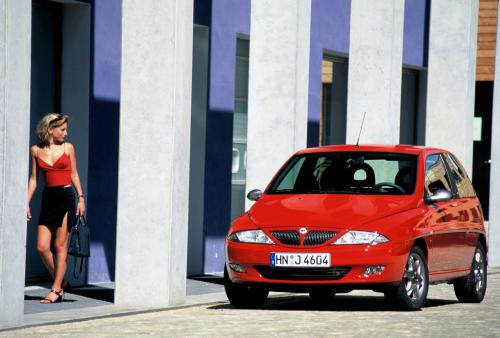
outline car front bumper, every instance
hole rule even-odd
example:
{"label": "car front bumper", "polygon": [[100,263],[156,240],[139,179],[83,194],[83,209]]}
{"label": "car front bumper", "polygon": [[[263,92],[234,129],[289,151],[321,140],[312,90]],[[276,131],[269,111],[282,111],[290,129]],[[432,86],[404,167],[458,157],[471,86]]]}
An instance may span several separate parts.
{"label": "car front bumper", "polygon": [[[372,288],[372,285],[391,284],[399,283],[402,277],[409,251],[411,247],[408,242],[391,242],[374,245],[325,245],[314,247],[295,247],[276,245],[242,243],[238,242],[226,241],[226,263],[229,277],[232,282],[268,285],[273,289],[279,289],[279,285],[296,286],[344,286],[349,289],[366,288]],[[330,268],[311,268],[307,267],[279,268],[270,267],[270,254],[279,252],[284,253],[330,253]],[[368,275],[364,273],[366,268],[373,266],[384,266],[383,271]],[[245,269],[245,272],[238,272],[231,268],[234,263]]]}

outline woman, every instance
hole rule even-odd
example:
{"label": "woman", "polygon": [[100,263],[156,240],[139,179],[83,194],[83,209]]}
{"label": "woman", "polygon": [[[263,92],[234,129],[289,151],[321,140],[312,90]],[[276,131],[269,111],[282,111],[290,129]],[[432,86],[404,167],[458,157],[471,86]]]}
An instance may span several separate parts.
{"label": "woman", "polygon": [[[64,141],[67,134],[68,116],[52,113],[42,118],[36,128],[36,133],[41,143],[31,146],[31,155],[32,167],[28,185],[28,205],[27,218],[31,220],[31,213],[29,205],[37,185],[39,171],[43,172],[45,179],[45,187],[42,194],[42,203],[37,230],[37,249],[43,261],[53,278],[53,282],[50,293],[40,302],[44,304],[62,301],[64,296],[64,289],[69,283],[63,279],[67,268],[67,261],[68,239],[71,226],[75,221],[75,215],[83,215],[85,208],[84,197],[77,169],[75,153],[73,145]],[[51,242],[54,235],[55,256],[51,249]],[[75,195],[73,186],[77,193],[78,201],[75,205]]]}

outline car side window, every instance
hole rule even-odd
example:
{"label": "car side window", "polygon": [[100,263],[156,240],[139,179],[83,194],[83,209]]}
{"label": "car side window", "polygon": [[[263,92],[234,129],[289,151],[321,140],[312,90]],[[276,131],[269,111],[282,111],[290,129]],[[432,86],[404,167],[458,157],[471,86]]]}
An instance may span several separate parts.
{"label": "car side window", "polygon": [[426,191],[429,195],[433,195],[439,190],[446,190],[453,194],[451,186],[451,182],[448,175],[445,165],[440,155],[441,154],[432,154],[427,157],[425,163],[425,187]]}
{"label": "car side window", "polygon": [[475,197],[476,195],[472,184],[465,171],[457,159],[452,155],[448,153],[448,154],[443,155],[451,171],[451,174],[455,182],[457,189],[457,193],[459,198]]}

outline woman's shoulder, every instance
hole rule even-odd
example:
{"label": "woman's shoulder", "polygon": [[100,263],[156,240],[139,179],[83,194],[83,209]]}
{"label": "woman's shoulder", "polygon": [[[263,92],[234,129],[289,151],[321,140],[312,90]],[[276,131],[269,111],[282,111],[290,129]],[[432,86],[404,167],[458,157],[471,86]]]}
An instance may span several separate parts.
{"label": "woman's shoulder", "polygon": [[31,146],[30,151],[32,156],[37,157],[38,152],[41,147],[39,146],[41,145],[35,144]]}
{"label": "woman's shoulder", "polygon": [[64,147],[65,151],[70,153],[73,152],[74,152],[74,147],[72,143],[68,142],[64,142]]}

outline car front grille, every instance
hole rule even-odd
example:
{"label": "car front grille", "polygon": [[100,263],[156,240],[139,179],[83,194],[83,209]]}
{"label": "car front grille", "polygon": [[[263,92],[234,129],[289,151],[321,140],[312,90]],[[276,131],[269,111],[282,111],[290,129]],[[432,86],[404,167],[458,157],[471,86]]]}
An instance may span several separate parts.
{"label": "car front grille", "polygon": [[351,267],[342,267],[320,268],[301,268],[281,267],[255,266],[256,270],[265,278],[275,280],[338,280],[345,276],[351,269]]}
{"label": "car front grille", "polygon": [[291,230],[289,231],[271,231],[271,234],[280,242],[286,245],[292,245],[299,246],[300,244],[300,237],[298,232],[296,231]]}
{"label": "car front grille", "polygon": [[306,246],[315,245],[319,245],[324,243],[331,239],[337,235],[337,232],[325,231],[312,231],[308,232],[304,239],[304,245]]}
{"label": "car front grille", "polygon": [[[308,232],[305,236],[303,240],[303,246],[309,246],[320,245],[326,242],[336,236],[337,232],[318,230],[313,230]],[[292,230],[285,230],[283,231],[271,231],[272,236],[276,239],[283,244],[287,245],[300,246],[301,244],[301,239],[298,231]]]}

